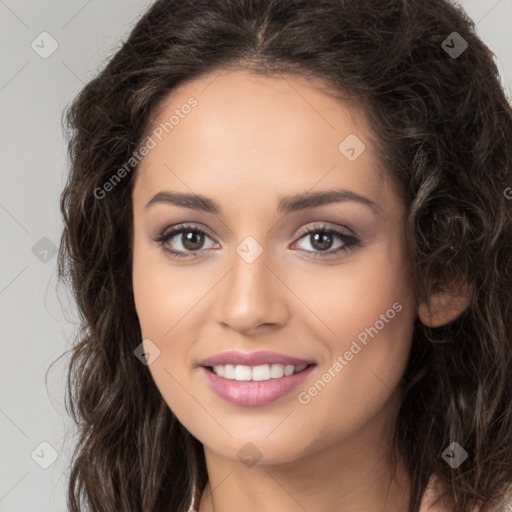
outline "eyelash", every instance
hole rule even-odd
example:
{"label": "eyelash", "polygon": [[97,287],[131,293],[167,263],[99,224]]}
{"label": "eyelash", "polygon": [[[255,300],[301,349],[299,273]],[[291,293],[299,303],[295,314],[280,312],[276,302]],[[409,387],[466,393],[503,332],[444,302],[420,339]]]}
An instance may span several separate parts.
{"label": "eyelash", "polygon": [[[351,235],[339,230],[322,225],[318,225],[311,228],[301,230],[297,235],[299,241],[306,236],[314,233],[333,234],[339,237],[344,243],[341,247],[333,251],[320,251],[316,252],[312,251],[305,251],[309,253],[313,252],[313,258],[325,258],[342,252],[347,252],[360,246],[360,239],[354,235]],[[164,247],[165,243],[176,235],[185,232],[192,232],[204,235],[209,236],[206,232],[192,225],[186,224],[182,224],[163,231],[155,240],[164,251],[174,257],[185,258],[195,258],[200,256],[194,255],[201,251],[187,253],[182,251],[178,251]]]}

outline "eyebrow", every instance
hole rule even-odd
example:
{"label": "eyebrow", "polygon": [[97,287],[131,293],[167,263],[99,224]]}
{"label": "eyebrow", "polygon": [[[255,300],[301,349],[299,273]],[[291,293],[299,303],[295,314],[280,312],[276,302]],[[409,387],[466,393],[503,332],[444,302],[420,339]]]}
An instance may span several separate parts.
{"label": "eyebrow", "polygon": [[[376,214],[380,211],[380,207],[373,201],[352,191],[343,189],[337,189],[333,190],[316,192],[307,192],[295,195],[280,198],[278,204],[278,213],[288,213],[338,202],[355,202],[367,206]],[[179,193],[171,191],[160,191],[152,197],[146,205],[145,210],[156,203],[166,203],[214,214],[221,214],[221,206],[215,201],[202,195],[197,194]]]}

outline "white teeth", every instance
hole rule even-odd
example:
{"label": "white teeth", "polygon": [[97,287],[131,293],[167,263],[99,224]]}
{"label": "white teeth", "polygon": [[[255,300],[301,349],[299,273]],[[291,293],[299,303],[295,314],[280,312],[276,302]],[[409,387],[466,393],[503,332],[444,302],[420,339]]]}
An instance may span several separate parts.
{"label": "white teeth", "polygon": [[228,379],[235,379],[235,366],[230,364],[228,364],[224,366],[224,377]]}
{"label": "white teeth", "polygon": [[252,373],[251,366],[237,365],[235,367],[235,380],[242,381],[246,381],[251,380]]}
{"label": "white teeth", "polygon": [[284,371],[283,373],[284,368],[283,365],[279,364],[272,364],[270,367],[270,377],[273,378],[280,378],[284,376]]}
{"label": "white teeth", "polygon": [[256,366],[252,368],[252,380],[255,381],[260,381],[269,380],[271,377],[270,368],[268,364],[263,364],[265,365]]}
{"label": "white teeth", "polygon": [[237,365],[228,364],[224,365],[217,365],[213,367],[213,372],[219,376],[232,380],[243,381],[266,381],[271,379],[280,378],[298,373],[304,370],[308,365],[306,364],[298,366],[277,364],[265,364],[252,367],[245,365]]}
{"label": "white teeth", "polygon": [[286,365],[284,368],[284,374],[285,376],[289,376],[293,374],[295,369],[293,365]]}

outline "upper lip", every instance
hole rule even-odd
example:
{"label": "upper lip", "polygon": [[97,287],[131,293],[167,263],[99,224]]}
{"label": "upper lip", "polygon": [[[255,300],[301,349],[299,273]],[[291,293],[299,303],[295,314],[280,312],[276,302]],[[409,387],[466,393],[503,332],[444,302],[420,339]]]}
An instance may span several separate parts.
{"label": "upper lip", "polygon": [[247,353],[233,350],[220,353],[202,360],[199,364],[206,367],[212,367],[218,365],[223,365],[230,364],[237,365],[256,366],[266,364],[277,364],[298,366],[310,364],[314,364],[314,361],[302,359],[271,351],[260,351]]}

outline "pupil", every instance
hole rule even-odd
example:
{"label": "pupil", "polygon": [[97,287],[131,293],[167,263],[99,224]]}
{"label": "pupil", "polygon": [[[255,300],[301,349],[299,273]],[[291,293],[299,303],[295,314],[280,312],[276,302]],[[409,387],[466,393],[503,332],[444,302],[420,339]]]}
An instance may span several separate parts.
{"label": "pupil", "polygon": [[191,232],[184,233],[185,239],[184,243],[183,244],[185,248],[192,250],[196,250],[201,246],[203,241],[202,236],[200,233],[189,231]]}
{"label": "pupil", "polygon": [[[315,247],[315,245],[319,245],[315,248],[322,250],[329,249],[332,243],[332,237],[324,232],[322,232],[311,235],[313,237],[313,241],[312,245]],[[322,238],[327,241],[322,242],[318,240]]]}

